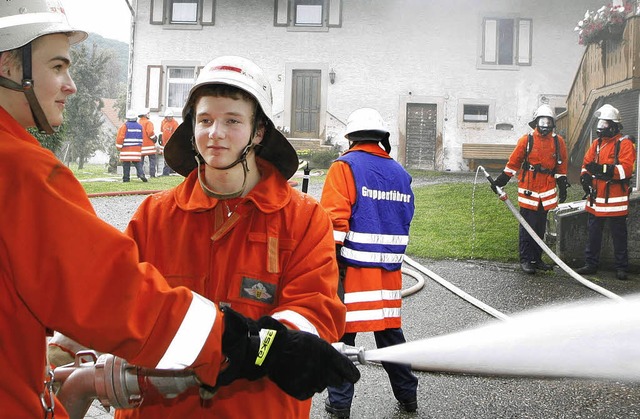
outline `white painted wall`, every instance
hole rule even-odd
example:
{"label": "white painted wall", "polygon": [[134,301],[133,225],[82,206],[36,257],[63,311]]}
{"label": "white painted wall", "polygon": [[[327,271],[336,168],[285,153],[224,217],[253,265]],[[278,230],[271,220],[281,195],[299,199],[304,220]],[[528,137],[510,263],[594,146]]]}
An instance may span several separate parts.
{"label": "white painted wall", "polygon": [[[567,95],[584,50],[578,43],[574,28],[587,9],[599,7],[603,1],[585,0],[559,1],[555,0],[342,0],[342,26],[323,32],[294,32],[274,25],[274,0],[216,0],[215,25],[191,30],[177,30],[149,24],[150,0],[138,0],[131,101],[134,108],[144,107],[147,66],[187,62],[204,64],[215,57],[223,55],[240,55],[251,59],[261,66],[271,81],[274,93],[274,114],[280,114],[284,126],[290,115],[290,87],[287,82],[291,68],[310,65],[327,72],[333,67],[337,75],[335,84],[326,83],[326,111],[343,122],[354,109],[365,106],[377,108],[389,124],[394,155],[405,127],[400,107],[413,97],[439,98],[442,105],[440,121],[444,150],[440,169],[468,170],[461,156],[461,143],[466,142],[493,143],[512,143],[529,130],[527,124],[543,95],[552,98]],[[513,16],[533,19],[532,65],[511,70],[492,70],[479,68],[482,19],[486,16],[502,17]],[[492,102],[494,117],[490,124],[472,127],[461,122],[461,105],[468,100]],[[514,125],[514,131],[495,130],[495,123],[508,123]],[[159,130],[161,116],[151,115]]]}

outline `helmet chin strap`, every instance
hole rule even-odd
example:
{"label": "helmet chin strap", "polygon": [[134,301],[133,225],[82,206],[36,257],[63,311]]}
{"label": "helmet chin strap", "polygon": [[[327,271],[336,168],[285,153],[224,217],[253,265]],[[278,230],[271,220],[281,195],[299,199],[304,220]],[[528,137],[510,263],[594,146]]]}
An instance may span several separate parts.
{"label": "helmet chin strap", "polygon": [[0,86],[16,91],[24,93],[29,104],[35,124],[39,131],[48,134],[53,134],[54,130],[48,121],[36,97],[34,90],[34,81],[32,77],[31,42],[23,47],[22,54],[23,77],[21,85],[7,78],[0,76]]}

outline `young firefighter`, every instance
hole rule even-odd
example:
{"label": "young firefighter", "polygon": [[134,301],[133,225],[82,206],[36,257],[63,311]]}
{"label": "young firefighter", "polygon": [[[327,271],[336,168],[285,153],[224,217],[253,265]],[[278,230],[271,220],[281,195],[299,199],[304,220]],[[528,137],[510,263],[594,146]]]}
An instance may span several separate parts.
{"label": "young firefighter", "polygon": [[[176,130],[179,124],[174,117],[173,111],[170,109],[165,112],[164,117],[161,123],[161,131],[159,143],[160,143],[160,153],[162,154],[164,150],[164,146],[169,142],[173,134]],[[167,176],[174,172],[165,162],[163,166],[162,176]]]}
{"label": "young firefighter", "polygon": [[[521,215],[541,239],[544,239],[548,211],[557,207],[558,203],[563,203],[567,197],[567,189],[569,185],[567,179],[567,155],[566,146],[563,138],[553,132],[555,125],[555,113],[549,105],[542,105],[535,111],[533,120],[529,122],[529,126],[534,129],[533,133],[522,136],[518,141],[503,171],[495,180],[496,185],[504,187],[512,177],[520,171],[518,182],[518,201]],[[553,270],[552,266],[542,261],[542,249],[521,224],[519,230],[519,254],[521,269],[528,274],[535,274],[537,270]]]}
{"label": "young firefighter", "polygon": [[[233,313],[224,315],[213,303],[185,287],[172,288],[152,265],[139,262],[137,246],[133,240],[97,218],[84,190],[71,171],[25,130],[35,126],[48,133],[61,124],[66,100],[77,89],[70,75],[70,45],[86,38],[86,33],[73,30],[67,21],[62,4],[53,0],[13,0],[0,3],[0,171],[0,337],[0,372],[0,416],[10,418],[69,417],[49,390],[51,385],[46,363],[46,335],[52,330],[57,330],[96,350],[113,353],[138,365],[154,368],[182,369],[190,366],[206,386],[215,386],[220,369],[240,369],[238,376],[251,372],[252,376],[268,375],[283,385],[289,385],[287,374],[280,366],[286,359],[286,367],[296,372],[300,389],[319,391],[328,384],[340,382],[340,375],[356,379],[355,367],[327,343],[305,332],[277,331],[261,370],[254,366],[260,342],[256,323]],[[328,373],[306,377],[308,366],[288,354],[301,351],[317,354],[314,360]],[[336,376],[327,378],[331,369]]]}
{"label": "young firefighter", "polygon": [[127,111],[126,116],[126,122],[118,129],[116,140],[116,148],[118,149],[123,169],[123,182],[130,182],[130,172],[132,163],[136,170],[137,175],[143,182],[147,182],[142,165],[141,159],[142,137],[142,126],[137,122],[137,118],[134,111]]}
{"label": "young firefighter", "polygon": [[[329,169],[322,193],[321,203],[328,211],[333,223],[333,235],[340,265],[340,279],[344,292],[344,302],[347,308],[346,331],[340,341],[354,346],[357,332],[373,331],[377,347],[381,348],[403,343],[405,339],[401,326],[401,297],[402,279],[401,266],[408,241],[410,224],[414,213],[414,197],[411,187],[411,178],[404,168],[389,156],[389,133],[380,114],[370,107],[355,110],[348,118],[345,136],[352,145]],[[417,390],[418,380],[407,365],[383,363],[391,384],[394,395],[403,410],[410,412],[417,411]],[[345,382],[341,386],[329,387],[325,407],[327,411],[339,417],[349,417],[354,390],[354,384]]]}
{"label": "young firefighter", "polygon": [[598,138],[593,141],[584,158],[581,174],[581,183],[587,195],[586,208],[588,215],[588,239],[585,251],[585,265],[575,271],[581,274],[594,274],[598,269],[604,224],[608,221],[613,245],[616,275],[619,280],[627,280],[628,263],[627,222],[630,180],[633,175],[636,156],[635,144],[631,138],[620,133],[622,126],[619,111],[609,104],[605,104],[595,112]]}
{"label": "young firefighter", "polygon": [[[305,331],[332,342],[336,342],[344,331],[345,308],[337,296],[337,267],[330,219],[316,200],[291,188],[286,181],[297,171],[298,159],[295,150],[273,124],[271,87],[261,69],[251,61],[240,57],[220,57],[208,63],[201,72],[187,99],[183,112],[184,119],[165,149],[165,159],[176,172],[186,177],[185,181],[174,189],[150,197],[143,202],[129,224],[126,232],[138,243],[141,259],[152,263],[166,275],[172,285],[185,285],[207,297],[222,307],[229,307],[252,319],[267,317],[269,327],[277,329],[291,328]],[[210,401],[199,400],[197,388],[174,399],[148,398],[139,409],[117,411],[117,418],[180,418],[203,417],[230,418],[298,418],[309,417],[312,400],[300,401],[288,395],[269,379],[239,380],[227,385],[235,373],[222,373],[217,393]],[[293,359],[302,358],[319,367],[312,374],[325,375],[323,362],[317,359],[314,350],[287,353]],[[300,383],[310,373],[283,366],[282,374],[292,374],[289,391],[295,395]],[[157,228],[168,225],[173,228]]]}
{"label": "young firefighter", "polygon": [[152,179],[156,177],[156,171],[158,146],[156,146],[157,140],[155,133],[153,122],[149,118],[149,108],[143,108],[138,113],[138,123],[143,127],[143,141],[141,153],[142,153],[142,165],[144,168],[144,163],[145,157],[148,157],[149,165],[149,175]]}

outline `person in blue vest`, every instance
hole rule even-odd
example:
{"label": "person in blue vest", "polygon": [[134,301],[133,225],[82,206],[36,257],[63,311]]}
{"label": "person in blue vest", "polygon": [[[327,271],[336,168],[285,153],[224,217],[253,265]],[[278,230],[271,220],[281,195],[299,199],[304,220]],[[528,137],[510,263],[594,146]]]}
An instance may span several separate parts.
{"label": "person in blue vest", "polygon": [[144,182],[148,182],[143,170],[142,161],[142,156],[141,152],[143,139],[142,125],[138,123],[136,114],[132,111],[127,111],[126,116],[126,122],[119,128],[116,139],[116,148],[118,149],[123,168],[123,182],[130,182],[130,170],[132,163],[137,172],[137,176]]}
{"label": "person in blue vest", "polygon": [[[339,292],[347,309],[345,333],[340,341],[353,347],[357,332],[373,332],[378,349],[406,342],[401,326],[402,280],[401,268],[409,236],[409,230],[415,207],[411,184],[412,178],[400,164],[390,157],[389,132],[380,114],[375,109],[362,108],[353,112],[348,118],[345,137],[350,141],[350,148],[332,164],[327,174],[320,202],[328,212],[332,220],[340,273]],[[389,377],[394,396],[402,410],[412,412],[417,410],[417,380],[409,365],[382,363]],[[328,387],[328,397],[325,401],[325,410],[338,417],[349,417],[355,386],[349,382],[337,387]]]}

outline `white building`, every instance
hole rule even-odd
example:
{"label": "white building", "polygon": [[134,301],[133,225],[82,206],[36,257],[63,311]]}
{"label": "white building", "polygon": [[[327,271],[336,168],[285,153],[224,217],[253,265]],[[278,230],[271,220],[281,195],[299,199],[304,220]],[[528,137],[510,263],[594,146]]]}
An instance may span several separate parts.
{"label": "white building", "polygon": [[462,158],[462,143],[513,144],[526,132],[534,110],[542,103],[549,103],[559,112],[566,108],[566,99],[584,50],[573,29],[588,9],[600,8],[602,0],[286,0],[129,0],[135,13],[131,57],[130,101],[133,108],[150,107],[157,128],[163,111],[169,107],[179,116],[186,96],[200,68],[213,58],[223,55],[240,55],[251,59],[264,69],[273,87],[275,124],[288,129],[290,138],[324,139],[331,137],[346,142],[340,135],[347,117],[356,107],[376,107],[389,124],[393,154],[406,167],[455,171],[468,170],[469,161]]}

